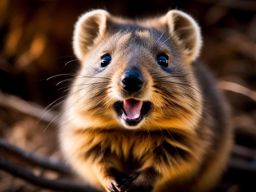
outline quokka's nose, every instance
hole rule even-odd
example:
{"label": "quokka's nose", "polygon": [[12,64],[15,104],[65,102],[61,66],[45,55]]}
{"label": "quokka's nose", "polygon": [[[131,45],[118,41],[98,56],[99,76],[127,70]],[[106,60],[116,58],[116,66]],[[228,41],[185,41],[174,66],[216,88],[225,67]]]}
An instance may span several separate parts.
{"label": "quokka's nose", "polygon": [[133,93],[138,91],[142,88],[144,80],[143,81],[143,77],[139,69],[135,68],[130,68],[132,69],[129,69],[122,75],[121,80],[121,85],[124,90],[130,93]]}

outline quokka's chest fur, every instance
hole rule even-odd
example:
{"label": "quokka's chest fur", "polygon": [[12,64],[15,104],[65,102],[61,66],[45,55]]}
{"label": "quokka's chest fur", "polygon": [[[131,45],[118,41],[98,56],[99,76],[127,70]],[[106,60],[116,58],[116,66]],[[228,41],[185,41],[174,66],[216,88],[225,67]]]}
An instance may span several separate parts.
{"label": "quokka's chest fur", "polygon": [[185,135],[182,133],[176,132],[172,130],[165,130],[149,131],[145,130],[141,131],[133,131],[107,130],[84,130],[78,133],[79,135],[83,135],[84,139],[84,143],[80,146],[85,158],[101,161],[111,160],[121,165],[120,170],[126,171],[130,171],[129,165],[133,165],[135,171],[143,170],[143,169],[157,165],[160,166],[166,165],[167,166],[175,166],[175,161],[186,161],[190,162],[197,157],[194,156],[197,151],[196,146],[197,142],[191,142],[191,140],[197,138],[190,135]]}
{"label": "quokka's chest fur", "polygon": [[217,183],[226,165],[232,142],[232,130],[229,125],[225,101],[216,87],[213,79],[206,69],[195,61],[199,55],[202,43],[200,29],[194,19],[185,13],[177,10],[172,10],[163,16],[137,21],[128,20],[116,17],[103,10],[94,10],[81,16],[76,24],[74,33],[73,46],[75,54],[81,62],[81,67],[76,76],[63,108],[63,113],[60,123],[60,142],[62,152],[75,171],[94,187],[110,192],[131,192],[208,191]]}
{"label": "quokka's chest fur", "polygon": [[[99,165],[97,167],[100,171],[102,163],[103,164],[108,167],[106,173],[112,175],[111,177],[117,179],[133,177],[134,173],[137,176],[132,180],[135,184],[137,179],[139,184],[141,181],[145,186],[142,190],[148,190],[153,188],[153,185],[160,185],[168,178],[170,184],[178,180],[189,178],[194,172],[198,171],[199,167],[197,160],[201,158],[205,153],[202,147],[198,148],[197,146],[203,144],[205,148],[209,148],[209,142],[202,137],[194,135],[185,134],[179,131],[169,130],[160,130],[152,131],[142,130],[138,131],[114,130],[81,130],[76,132],[79,136],[79,138],[83,138],[82,142],[76,146],[79,153],[76,154],[78,158],[82,158],[86,162],[94,162]],[[135,192],[140,189],[134,188]],[[201,135],[206,134],[202,132]],[[149,184],[146,185],[148,180]]]}

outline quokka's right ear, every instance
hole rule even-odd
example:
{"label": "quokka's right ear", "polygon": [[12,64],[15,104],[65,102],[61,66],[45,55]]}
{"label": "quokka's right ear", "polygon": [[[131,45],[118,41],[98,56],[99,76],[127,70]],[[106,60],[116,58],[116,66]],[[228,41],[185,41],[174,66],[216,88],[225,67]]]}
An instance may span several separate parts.
{"label": "quokka's right ear", "polygon": [[194,61],[199,56],[202,45],[202,39],[199,25],[196,22],[191,16],[186,13],[183,12],[178,10],[170,10],[166,15],[161,18],[164,23],[168,25],[169,31],[170,36],[173,38],[183,51],[184,54],[189,62]]}
{"label": "quokka's right ear", "polygon": [[99,10],[94,10],[86,13],[81,16],[76,23],[75,26],[73,37],[73,49],[76,56],[79,60],[82,60],[84,56],[90,47],[94,45],[94,44],[102,35],[105,31],[107,26],[107,18],[110,16],[108,12],[104,10],[98,9]]}

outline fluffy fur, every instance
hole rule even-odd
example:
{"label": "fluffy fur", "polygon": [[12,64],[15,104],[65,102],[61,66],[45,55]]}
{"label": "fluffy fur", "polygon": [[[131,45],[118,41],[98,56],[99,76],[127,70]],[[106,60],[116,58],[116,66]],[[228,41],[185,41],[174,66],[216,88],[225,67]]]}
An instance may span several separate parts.
{"label": "fluffy fur", "polygon": [[[84,14],[80,17],[75,26],[73,42],[74,53],[81,62],[81,65],[63,109],[63,115],[60,124],[60,141],[62,152],[77,173],[93,186],[108,191],[126,191],[130,192],[145,191],[163,192],[172,191],[208,191],[216,184],[225,168],[232,142],[232,131],[228,123],[229,117],[225,102],[217,89],[211,76],[203,66],[194,62],[199,55],[202,44],[200,29],[194,19],[186,13],[176,10],[171,10],[166,14],[159,17],[134,21],[116,17],[103,10],[95,10]],[[150,110],[136,126],[129,126],[119,117],[115,109],[114,104],[130,98],[150,103]],[[126,93],[120,85],[120,80],[125,71],[135,66],[142,74],[144,81],[143,87],[135,93]],[[168,56],[168,67],[163,68],[156,62],[157,55],[162,53]],[[109,53],[112,59],[109,65],[103,68],[100,64],[102,55]]]}

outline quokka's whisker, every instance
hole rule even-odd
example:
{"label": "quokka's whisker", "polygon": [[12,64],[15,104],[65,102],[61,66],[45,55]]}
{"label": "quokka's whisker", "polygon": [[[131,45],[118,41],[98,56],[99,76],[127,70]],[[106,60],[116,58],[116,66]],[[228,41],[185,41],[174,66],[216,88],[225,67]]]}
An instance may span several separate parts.
{"label": "quokka's whisker", "polygon": [[47,80],[51,80],[55,78],[60,77],[67,76],[76,77],[76,75],[67,73],[62,73],[64,74],[57,74],[47,78],[46,80],[49,81]]}
{"label": "quokka's whisker", "polygon": [[46,78],[47,81],[51,80],[55,78],[69,76],[67,77],[80,78],[86,78],[84,79],[88,78],[95,79],[93,78],[105,79],[109,80],[112,79],[108,77],[94,76],[79,75],[74,74],[65,73],[61,74],[57,74],[50,77]]}
{"label": "quokka's whisker", "polygon": [[78,59],[74,59],[69,61],[64,64],[65,67],[69,64],[76,61],[79,62],[79,60]]}

